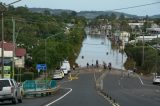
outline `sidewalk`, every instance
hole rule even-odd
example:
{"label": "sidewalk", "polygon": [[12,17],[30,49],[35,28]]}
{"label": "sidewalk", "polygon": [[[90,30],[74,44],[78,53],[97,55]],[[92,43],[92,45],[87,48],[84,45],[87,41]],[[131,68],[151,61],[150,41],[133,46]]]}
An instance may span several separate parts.
{"label": "sidewalk", "polygon": [[44,80],[46,76],[45,77],[45,73],[43,74],[42,74],[37,78],[34,80]]}

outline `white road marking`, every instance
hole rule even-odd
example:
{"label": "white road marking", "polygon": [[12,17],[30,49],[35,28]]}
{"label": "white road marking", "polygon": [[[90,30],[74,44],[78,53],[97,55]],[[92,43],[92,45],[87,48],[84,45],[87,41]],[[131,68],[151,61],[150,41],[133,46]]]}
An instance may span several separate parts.
{"label": "white road marking", "polygon": [[144,85],[143,81],[142,80],[139,75],[137,75],[142,85]]}
{"label": "white road marking", "polygon": [[94,71],[94,79],[96,83],[96,76]]}
{"label": "white road marking", "polygon": [[71,92],[72,92],[72,88],[66,88],[64,89],[69,89],[69,91],[65,94],[59,98],[55,100],[50,103],[45,105],[45,106],[49,106],[62,99],[66,96]]}

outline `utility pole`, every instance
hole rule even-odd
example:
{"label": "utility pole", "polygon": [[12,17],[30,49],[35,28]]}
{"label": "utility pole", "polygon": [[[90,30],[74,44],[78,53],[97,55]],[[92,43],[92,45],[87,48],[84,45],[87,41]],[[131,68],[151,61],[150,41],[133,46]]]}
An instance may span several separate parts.
{"label": "utility pole", "polygon": [[17,0],[7,5],[2,5],[4,4],[0,5],[0,7],[1,5],[3,9],[2,10],[2,14],[1,12],[2,18],[2,38],[1,51],[1,58],[2,68],[1,72],[2,74],[2,78],[4,78],[4,18],[3,14],[4,16],[4,11],[6,11],[6,7],[8,6],[16,3],[21,1],[23,0]]}
{"label": "utility pole", "polygon": [[[45,39],[45,63],[47,67],[46,61],[47,59],[46,54],[47,56],[46,52],[47,54],[46,49],[46,45],[47,47],[46,43],[47,39]],[[45,82],[47,79],[47,74],[46,76],[47,72],[47,68],[45,71]]]}
{"label": "utility pole", "polygon": [[13,49],[12,62],[12,77],[14,80],[14,76],[15,72],[14,70],[15,60],[14,62],[15,54],[15,45],[16,47],[15,42],[15,20],[12,16],[13,28],[13,37],[12,35],[13,41]]}
{"label": "utility pole", "polygon": [[4,78],[4,24],[3,11],[1,15],[2,15],[2,37],[1,50],[1,59],[2,67],[1,71],[2,75],[2,78]]}
{"label": "utility pole", "polygon": [[156,51],[156,74],[158,71],[158,32],[157,34],[157,38]]}
{"label": "utility pole", "polygon": [[142,50],[142,67],[144,64],[144,42],[145,44],[144,39],[144,34],[142,30],[143,40],[142,44],[143,42]]}

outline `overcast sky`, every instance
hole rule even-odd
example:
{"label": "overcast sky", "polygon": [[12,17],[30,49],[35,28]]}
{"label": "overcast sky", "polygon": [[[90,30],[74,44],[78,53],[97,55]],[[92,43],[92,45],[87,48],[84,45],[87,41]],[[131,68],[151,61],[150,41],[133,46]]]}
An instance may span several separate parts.
{"label": "overcast sky", "polygon": [[[94,10],[99,11],[104,11],[113,10],[119,8],[123,8],[127,7],[141,5],[156,2],[160,2],[160,0],[23,0],[17,3],[13,5],[16,6],[24,6],[26,5],[28,7],[46,8],[57,9],[68,9],[78,11],[86,11],[84,10],[90,11]],[[160,3],[158,4],[152,5],[150,6],[140,7],[132,9],[123,10],[119,10],[119,12],[123,12],[131,14],[143,16],[146,15],[151,15],[160,14]],[[0,1],[5,3],[8,4],[17,0],[0,0]]]}

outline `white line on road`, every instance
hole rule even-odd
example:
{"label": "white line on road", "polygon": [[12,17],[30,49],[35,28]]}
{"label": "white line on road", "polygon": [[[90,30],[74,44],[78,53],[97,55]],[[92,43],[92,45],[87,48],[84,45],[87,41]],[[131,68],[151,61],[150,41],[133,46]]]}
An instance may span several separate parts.
{"label": "white line on road", "polygon": [[137,75],[142,85],[144,85],[143,81],[142,80],[139,75]]}
{"label": "white line on road", "polygon": [[96,76],[94,71],[94,79],[96,83]]}
{"label": "white line on road", "polygon": [[62,99],[69,94],[72,90],[72,88],[66,88],[64,89],[69,89],[69,91],[65,94],[59,98],[55,100],[50,103],[45,105],[45,106],[49,106]]}

